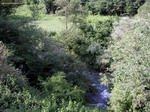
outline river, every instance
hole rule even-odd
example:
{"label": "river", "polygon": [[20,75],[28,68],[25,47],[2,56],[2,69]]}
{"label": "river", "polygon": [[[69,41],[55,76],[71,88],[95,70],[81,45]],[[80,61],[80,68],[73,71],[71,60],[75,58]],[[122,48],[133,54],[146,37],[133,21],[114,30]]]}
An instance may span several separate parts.
{"label": "river", "polygon": [[95,90],[93,91],[89,91],[86,96],[88,100],[89,105],[94,106],[98,106],[100,108],[105,109],[107,108],[107,104],[109,99],[110,94],[109,89],[105,86],[101,84],[99,72],[94,70],[89,69],[86,69],[82,70],[82,73],[87,77],[90,82],[90,86]]}

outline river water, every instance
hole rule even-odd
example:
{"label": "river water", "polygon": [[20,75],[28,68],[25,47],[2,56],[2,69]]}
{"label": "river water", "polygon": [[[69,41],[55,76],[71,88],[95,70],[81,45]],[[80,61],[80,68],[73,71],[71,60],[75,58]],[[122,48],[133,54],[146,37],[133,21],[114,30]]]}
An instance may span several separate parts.
{"label": "river water", "polygon": [[91,86],[94,90],[95,91],[91,91],[87,93],[86,97],[88,97],[85,99],[88,99],[88,103],[92,106],[98,106],[99,108],[106,109],[107,107],[107,103],[109,99],[110,94],[109,90],[106,86],[102,85],[100,79],[99,72],[93,70],[85,69],[82,73],[87,77],[90,82]]}

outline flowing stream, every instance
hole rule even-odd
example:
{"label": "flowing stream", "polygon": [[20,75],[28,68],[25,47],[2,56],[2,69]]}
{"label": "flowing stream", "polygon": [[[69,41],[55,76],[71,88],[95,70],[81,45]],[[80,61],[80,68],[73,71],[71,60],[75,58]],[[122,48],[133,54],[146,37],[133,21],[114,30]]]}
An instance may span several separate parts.
{"label": "flowing stream", "polygon": [[95,90],[95,91],[88,92],[86,96],[88,100],[90,105],[93,106],[98,106],[99,108],[106,109],[107,107],[107,103],[109,99],[110,94],[109,90],[106,86],[102,85],[100,79],[99,72],[93,70],[85,69],[84,68],[83,73],[89,80],[92,88],[93,87]]}

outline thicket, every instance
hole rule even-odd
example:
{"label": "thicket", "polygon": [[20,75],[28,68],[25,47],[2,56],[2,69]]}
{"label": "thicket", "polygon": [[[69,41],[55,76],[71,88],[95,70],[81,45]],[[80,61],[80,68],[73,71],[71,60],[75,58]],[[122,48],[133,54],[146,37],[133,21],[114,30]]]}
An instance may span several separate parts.
{"label": "thicket", "polygon": [[[0,25],[0,41],[2,41],[9,50],[9,57],[5,56],[5,52],[6,50],[3,44],[0,44],[0,76],[0,111],[30,112],[41,112],[45,111],[47,112],[51,111],[58,112],[97,112],[101,111],[100,109],[87,107],[85,105],[86,103],[84,98],[86,90],[88,89],[86,84],[83,82],[88,82],[85,77],[83,77],[81,73],[77,72],[81,66],[75,61],[72,56],[68,54],[61,43],[49,37],[47,33],[36,27],[37,26],[30,23],[32,19],[30,19],[18,16],[14,18],[11,18],[11,15],[5,19],[1,18]],[[14,19],[18,17],[20,19]],[[20,21],[21,17],[23,21]]]}
{"label": "thicket", "polygon": [[86,6],[90,12],[91,11],[95,16],[95,14],[110,15],[119,15],[117,16],[124,15],[135,15],[137,12],[138,8],[144,4],[145,0],[89,0],[86,4]]}
{"label": "thicket", "polygon": [[[46,40],[45,44],[41,43],[42,41],[41,39],[39,44],[38,41],[38,36],[41,36],[38,32],[34,32],[39,35],[35,35],[33,36],[32,33],[36,30],[32,30],[28,26],[28,34],[26,34],[27,30],[21,28],[19,28],[23,30],[15,29],[11,30],[12,27],[7,27],[5,23],[5,27],[1,27],[1,38],[8,47],[10,51],[9,58],[3,56],[5,49],[1,49],[1,68],[0,77],[1,75],[0,84],[0,110],[5,112],[6,111],[10,111],[37,112],[49,111],[66,112],[90,112],[94,111],[99,112],[99,109],[92,109],[84,106],[85,102],[84,97],[86,89],[83,83],[82,83],[84,79],[81,74],[77,74],[74,70],[75,67],[71,59],[62,54],[63,53],[62,49],[55,46],[56,43]],[[7,58],[9,63],[14,63],[17,69],[7,64]],[[67,62],[70,60],[71,62],[67,63],[63,59],[67,57]],[[31,35],[29,33],[30,29],[32,31]],[[1,45],[0,49],[3,48],[2,45]],[[58,71],[63,71],[67,73],[65,73]],[[3,28],[9,28],[6,30]],[[9,33],[6,31],[11,31]],[[10,35],[5,35],[6,33]],[[59,44],[61,48],[61,46],[58,42],[57,44]],[[42,49],[43,47],[44,45],[44,49]],[[21,78],[26,77],[28,78]],[[28,40],[29,37],[29,42]]]}
{"label": "thicket", "polygon": [[[0,26],[1,32],[0,38],[8,47],[11,51],[11,55],[9,57],[9,62],[13,62],[14,66],[22,70],[23,73],[28,77],[31,84],[35,85],[37,82],[39,75],[43,78],[45,78],[58,71],[63,71],[69,75],[75,73],[75,72],[77,68],[75,64],[76,63],[73,58],[73,57],[68,54],[63,47],[63,46],[60,42],[56,41],[53,39],[48,39],[48,34],[44,33],[41,29],[39,29],[34,25],[28,25],[28,23],[22,23],[11,20],[12,21],[6,20],[1,20]],[[70,78],[70,82],[75,82],[73,81],[75,77],[77,78],[75,74],[74,77]]]}
{"label": "thicket", "polygon": [[[123,15],[127,15],[131,16],[137,14],[138,8],[144,4],[145,2],[145,0],[78,0],[78,1],[82,7],[86,8],[91,14],[96,15],[100,14],[101,15],[119,15],[117,16]],[[48,14],[52,13],[55,14],[57,10],[60,10],[64,8],[64,3],[67,4],[71,3],[73,0],[72,1],[66,0],[60,0],[62,1],[56,0],[45,0],[41,2],[40,2],[37,0],[30,0],[32,1],[26,0],[26,3],[29,4],[43,4],[44,2],[45,8],[45,12]],[[63,4],[60,3],[64,2],[63,3]]]}
{"label": "thicket", "polygon": [[[8,9],[0,6],[2,12],[0,14],[1,18],[0,25],[0,39],[5,45],[9,49],[9,53],[7,51],[2,43],[0,43],[0,111],[6,111],[41,112],[45,111],[64,112],[99,112],[99,109],[85,107],[86,102],[84,96],[85,98],[85,93],[88,89],[88,80],[80,72],[81,65],[75,61],[74,55],[70,55],[62,45],[64,44],[50,37],[54,34],[48,34],[35,25],[33,25],[31,20],[35,20],[37,18],[35,14],[38,13],[36,0],[34,2],[30,9],[33,13],[32,15],[34,18],[16,16],[4,19],[2,18],[3,14],[9,15],[12,10],[11,6],[8,6],[10,12],[3,12],[3,10]],[[134,24],[130,32],[125,38],[113,40],[114,42],[109,49],[112,57],[112,65],[113,77],[112,83],[114,87],[112,93],[110,101],[111,109],[116,112],[131,111],[149,111],[149,72],[149,41],[149,21],[143,19]],[[114,19],[100,20],[95,22],[89,21],[81,15],[74,19],[73,22],[76,26],[75,30],[70,29],[63,37],[64,41],[63,41],[71,53],[73,53],[89,66],[98,69],[105,69],[109,64],[105,51],[107,49],[113,27],[112,22],[113,24]],[[120,15],[126,13],[135,14],[138,7],[142,5],[144,1],[132,1],[130,6],[125,8],[125,11],[121,12],[120,6],[120,1],[117,1],[116,9],[111,8],[108,4],[101,9],[106,10],[105,7],[114,12],[110,14],[115,14]],[[139,14],[143,14],[149,12],[147,9],[149,5],[147,5],[146,11],[141,10]],[[77,12],[73,14],[77,17],[79,5],[77,5],[76,10],[70,9]],[[102,14],[108,14],[105,10]],[[123,3],[127,3],[127,1],[122,1]],[[145,16],[148,18],[149,14]],[[16,20],[13,18],[20,18]],[[90,3],[96,3],[95,1]],[[99,5],[103,5],[103,1],[102,3]],[[9,54],[7,58],[6,54]],[[121,4],[122,8],[124,5]]]}
{"label": "thicket", "polygon": [[[97,20],[95,23],[93,18],[93,20],[88,20],[84,18],[80,18],[76,24],[77,24],[77,30],[72,33],[73,32],[69,32],[69,36],[68,34],[65,41],[65,43],[70,51],[74,53],[84,62],[91,67],[98,69],[101,69],[104,64],[100,63],[99,63],[103,56],[105,49],[106,49],[110,38],[109,39],[112,29],[112,24],[115,19],[116,18],[110,17],[106,18],[108,19],[101,20]],[[107,62],[106,66],[108,64]]]}
{"label": "thicket", "polygon": [[13,10],[13,6],[14,8],[15,6],[8,4],[3,5],[5,4],[1,4],[1,3],[8,2],[12,2],[12,0],[6,0],[8,1],[4,0],[1,0],[0,2],[1,2],[0,5],[0,15],[6,16],[7,15],[13,12],[12,8]]}
{"label": "thicket", "polygon": [[83,96],[83,91],[78,88],[77,86],[73,87],[64,79],[64,73],[60,72],[59,72],[50,78],[46,80],[41,82],[43,88],[42,92],[34,88],[29,86],[25,77],[22,76],[21,71],[17,70],[12,66],[7,63],[7,59],[8,51],[5,47],[1,41],[0,44],[0,77],[1,75],[0,82],[0,111],[5,112],[13,112],[11,111],[20,112],[47,112],[51,111],[56,112],[100,112],[100,110],[98,109],[91,109],[84,106],[83,107],[82,101],[83,99],[82,94]]}
{"label": "thicket", "polygon": [[112,81],[113,87],[111,92],[110,103],[111,110],[115,111],[116,112],[149,112],[150,110],[150,84],[149,86],[150,80],[150,70],[149,68],[150,62],[149,58],[150,54],[150,37],[150,21],[146,18],[148,17],[149,9],[150,2],[148,1],[144,6],[140,8],[139,13],[140,14],[136,16],[138,17],[130,20],[131,21],[130,26],[125,35],[123,38],[113,38],[112,44],[111,45],[109,49],[109,52],[112,57],[112,61],[111,68],[113,72],[112,75],[113,77],[111,81]]}

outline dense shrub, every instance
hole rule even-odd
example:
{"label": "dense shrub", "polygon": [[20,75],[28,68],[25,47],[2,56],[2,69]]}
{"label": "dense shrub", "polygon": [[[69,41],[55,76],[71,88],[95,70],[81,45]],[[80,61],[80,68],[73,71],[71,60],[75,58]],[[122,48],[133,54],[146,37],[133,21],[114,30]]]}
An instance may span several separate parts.
{"label": "dense shrub", "polygon": [[[15,0],[1,0],[0,3],[0,16],[5,17],[14,12],[16,11],[14,9],[19,6],[21,5],[22,0],[17,1]],[[13,3],[11,2],[19,3],[17,4],[7,4],[9,3]]]}
{"label": "dense shrub", "polygon": [[[84,100],[85,91],[87,90],[87,85],[85,85],[86,79],[76,70],[81,67],[74,60],[66,51],[61,43],[53,39],[47,38],[47,34],[40,29],[30,23],[26,22],[25,23],[11,19],[5,20],[1,19],[0,26],[0,40],[2,40],[10,51],[10,54],[8,58],[8,62],[13,64],[16,68],[21,70],[23,72],[17,75],[20,77],[27,76],[27,81],[30,85],[25,86],[21,86],[22,84],[16,83],[16,77],[14,77],[16,73],[10,72],[5,79],[9,82],[1,84],[1,104],[2,104],[0,109],[3,111],[23,111],[27,112],[31,111],[35,112],[40,111],[69,111],[75,112],[74,111],[88,112],[93,110],[82,105],[85,103]],[[43,87],[39,80],[44,80]],[[57,73],[58,71],[62,71],[66,73]],[[98,109],[92,109],[95,111],[101,111]],[[19,81],[23,83],[22,79]],[[6,78],[10,78],[10,82],[8,79]],[[36,87],[39,90],[35,90]],[[11,88],[16,88],[12,90]],[[67,110],[66,109],[67,106]]]}
{"label": "dense shrub", "polygon": [[[136,19],[138,20],[132,20],[133,23],[131,24],[124,37],[122,38],[113,38],[113,42],[110,48],[109,47],[109,51],[113,59],[111,67],[113,72],[112,75],[113,77],[112,82],[113,86],[111,95],[110,100],[111,109],[116,112],[149,112],[150,94],[150,84],[149,86],[150,80],[150,70],[149,68],[150,62],[149,58],[150,54],[150,45],[149,47],[150,41],[150,21],[148,20],[142,19],[143,17],[141,18]],[[147,16],[147,12],[146,15],[144,16]],[[145,8],[147,7],[142,7]]]}
{"label": "dense shrub", "polygon": [[87,6],[90,11],[94,14],[112,15],[124,15],[122,14],[132,15],[136,14],[138,9],[145,1],[146,0],[89,0],[89,2],[87,2]]}
{"label": "dense shrub", "polygon": [[137,17],[144,18],[142,19],[147,19],[147,21],[150,17],[150,9],[149,4],[150,6],[150,1],[147,0],[147,1],[143,6],[139,8]]}
{"label": "dense shrub", "polygon": [[66,100],[70,99],[71,100],[80,101],[80,102],[84,100],[84,91],[81,90],[78,86],[72,87],[65,79],[65,74],[62,72],[58,72],[58,73],[53,75],[52,77],[47,79],[47,80],[42,82],[43,87],[44,85],[44,90],[42,91],[44,91],[49,94],[49,93],[53,93],[55,95],[56,99],[62,99]]}
{"label": "dense shrub", "polygon": [[[7,58],[8,52],[5,47],[2,43],[1,41],[0,44],[0,78],[1,76],[0,81],[0,110],[3,111],[4,111],[9,108],[14,108],[18,106],[19,108],[19,105],[22,105],[20,104],[18,105],[16,104],[21,102],[21,99],[23,103],[26,100],[21,98],[23,97],[25,98],[29,97],[27,96],[29,95],[24,93],[26,92],[22,89],[27,87],[27,83],[23,77],[22,75],[21,77],[21,72],[17,70],[15,70],[15,68],[7,64]],[[20,100],[20,102],[17,101]],[[23,91],[23,95],[22,93]]]}
{"label": "dense shrub", "polygon": [[4,42],[10,50],[11,51],[11,55],[9,57],[9,61],[14,64],[15,67],[21,69],[23,73],[27,76],[31,85],[36,85],[39,76],[45,78],[52,75],[54,73],[58,71],[64,71],[70,77],[70,74],[76,74],[75,77],[67,78],[67,79],[71,80],[69,81],[73,83],[75,82],[73,81],[77,74],[75,72],[76,70],[76,63],[73,59],[65,50],[62,43],[59,42],[52,39],[47,39],[47,34],[40,29],[39,29],[34,25],[27,25],[29,24],[24,25],[24,23],[20,23],[15,21],[7,20],[8,21],[2,20],[0,24],[0,40]]}
{"label": "dense shrub", "polygon": [[104,50],[106,49],[110,34],[112,30],[112,26],[113,20],[111,17],[110,19],[104,20],[100,20],[93,23],[92,21],[80,20],[80,23],[78,24],[78,28],[80,31],[75,33],[71,35],[68,36],[71,36],[67,38],[67,40],[66,45],[67,45],[69,50],[74,52],[79,58],[90,66],[92,66],[94,68],[98,68],[99,66],[97,62],[96,61],[97,57],[103,54]]}
{"label": "dense shrub", "polygon": [[56,74],[52,77],[47,79],[47,80],[42,83],[44,90],[41,92],[32,88],[28,85],[26,80],[22,77],[21,72],[10,65],[7,64],[7,56],[8,52],[3,44],[0,42],[0,93],[0,111],[5,112],[13,112],[11,111],[20,112],[47,112],[51,111],[58,112],[100,112],[100,110],[96,108],[95,109],[91,108],[89,108],[83,105],[83,93],[84,93],[79,87],[71,85],[64,79],[64,73],[60,72]]}
{"label": "dense shrub", "polygon": [[[13,9],[12,5],[5,4],[0,4],[0,15],[5,16],[8,14],[10,14],[12,11],[12,7]],[[9,1],[3,0],[1,0],[2,3],[5,2],[12,2],[12,0],[7,0]]]}

